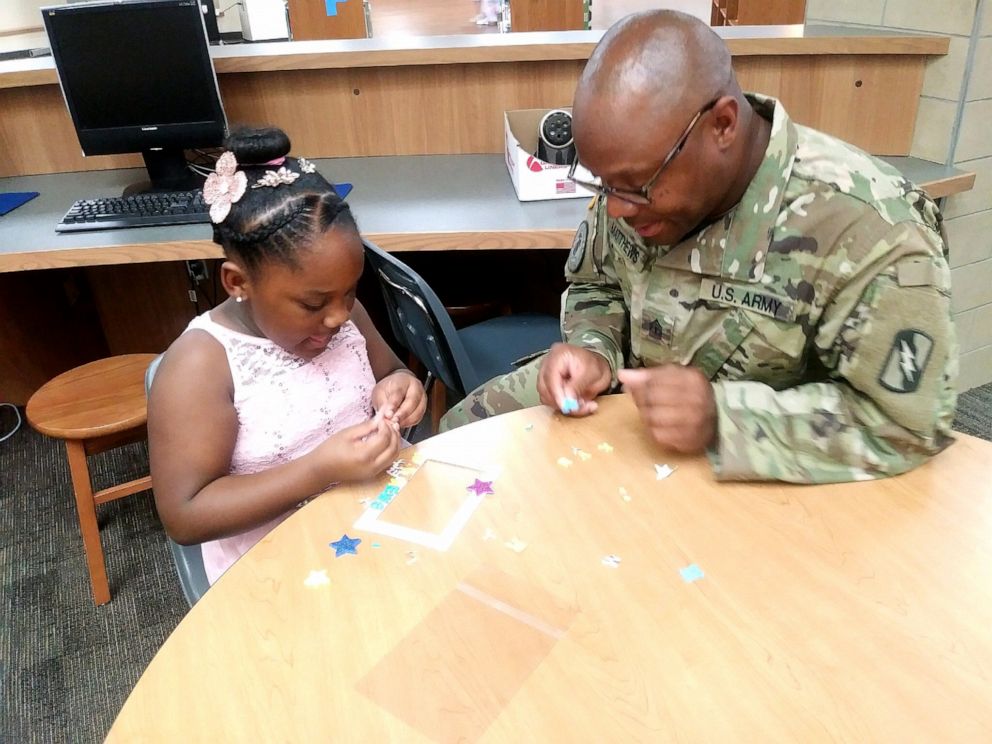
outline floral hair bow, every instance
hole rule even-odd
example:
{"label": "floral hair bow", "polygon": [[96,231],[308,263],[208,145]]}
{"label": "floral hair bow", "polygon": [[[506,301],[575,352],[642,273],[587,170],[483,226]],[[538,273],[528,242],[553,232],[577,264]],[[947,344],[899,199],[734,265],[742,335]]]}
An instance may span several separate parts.
{"label": "floral hair bow", "polygon": [[244,172],[237,170],[237,162],[233,153],[227,150],[218,158],[214,172],[208,175],[203,188],[203,199],[210,206],[209,213],[212,222],[216,224],[221,222],[228,216],[232,204],[238,202],[243,196],[247,187],[247,178]]}
{"label": "floral hair bow", "polygon": [[[263,176],[256,181],[252,186],[253,189],[268,187],[276,187],[282,184],[291,184],[297,180],[301,174],[290,170],[282,164],[286,158],[280,158],[270,163],[273,165],[281,165],[277,170],[266,170]],[[315,166],[304,158],[299,158],[298,161],[301,173],[312,173],[316,170]]]}

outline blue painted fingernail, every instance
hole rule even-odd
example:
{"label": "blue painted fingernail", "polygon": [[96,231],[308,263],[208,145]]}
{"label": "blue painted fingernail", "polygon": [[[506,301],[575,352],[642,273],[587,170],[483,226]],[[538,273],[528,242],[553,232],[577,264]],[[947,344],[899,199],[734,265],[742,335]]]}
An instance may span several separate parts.
{"label": "blue painted fingernail", "polygon": [[563,401],[561,407],[561,412],[564,414],[569,414],[575,412],[579,409],[578,401],[573,398],[567,397]]}

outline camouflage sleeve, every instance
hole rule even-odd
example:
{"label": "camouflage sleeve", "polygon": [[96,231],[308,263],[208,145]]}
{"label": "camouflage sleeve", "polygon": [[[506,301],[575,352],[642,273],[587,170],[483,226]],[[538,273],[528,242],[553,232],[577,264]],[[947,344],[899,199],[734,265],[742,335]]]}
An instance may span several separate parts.
{"label": "camouflage sleeve", "polygon": [[911,250],[882,270],[870,269],[862,280],[852,279],[832,298],[817,327],[814,344],[824,380],[778,391],[757,382],[720,382],[715,385],[718,413],[718,451],[709,454],[719,479],[732,480],[773,479],[804,483],[817,483],[872,479],[906,472],[951,443],[950,432],[956,402],[957,350],[950,314],[950,273],[945,257],[933,248],[935,238],[917,225],[897,225],[886,240],[925,241],[926,256]]}
{"label": "camouflage sleeve", "polygon": [[617,370],[624,368],[629,346],[629,315],[607,240],[605,201],[600,197],[591,202],[585,219],[576,232],[566,266],[566,279],[570,282],[562,297],[561,323],[563,338],[568,343],[589,349],[604,356],[610,365],[615,386]]}

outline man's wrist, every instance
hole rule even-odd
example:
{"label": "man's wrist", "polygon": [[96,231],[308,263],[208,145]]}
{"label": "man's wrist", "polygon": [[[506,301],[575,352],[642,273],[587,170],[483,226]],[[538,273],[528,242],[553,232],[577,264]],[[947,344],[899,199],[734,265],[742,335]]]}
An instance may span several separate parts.
{"label": "man's wrist", "polygon": [[594,347],[581,347],[591,352],[601,359],[603,364],[601,371],[601,379],[605,379],[605,386],[600,392],[600,394],[614,392],[619,389],[620,384],[617,378],[617,371],[614,366],[614,362],[608,354],[604,353],[601,349]]}

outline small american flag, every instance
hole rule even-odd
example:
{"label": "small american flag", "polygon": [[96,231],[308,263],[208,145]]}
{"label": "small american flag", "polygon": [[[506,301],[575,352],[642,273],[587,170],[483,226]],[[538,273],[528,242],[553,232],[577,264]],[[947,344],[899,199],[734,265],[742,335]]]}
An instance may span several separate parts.
{"label": "small american flag", "polygon": [[569,180],[557,180],[555,186],[556,194],[568,194],[575,193],[575,183]]}

